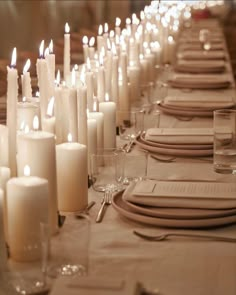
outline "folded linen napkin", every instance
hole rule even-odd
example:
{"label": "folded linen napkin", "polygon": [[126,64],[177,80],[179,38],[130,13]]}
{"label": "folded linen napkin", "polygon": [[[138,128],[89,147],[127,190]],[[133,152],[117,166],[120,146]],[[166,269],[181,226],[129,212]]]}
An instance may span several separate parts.
{"label": "folded linen napkin", "polygon": [[220,108],[225,108],[234,106],[234,102],[232,97],[228,96],[224,97],[215,95],[202,96],[198,95],[194,95],[188,96],[190,95],[172,96],[170,95],[164,98],[164,105],[173,106],[183,107],[187,107],[203,109],[211,108],[215,109]]}
{"label": "folded linen napkin", "polygon": [[104,277],[79,277],[79,280],[76,276],[72,278],[64,277],[60,277],[56,280],[50,293],[50,295],[74,295],[78,294],[89,295],[113,295],[111,294],[118,295],[137,295],[141,294],[143,288],[139,282],[135,281],[131,278],[123,280],[121,279],[114,279],[110,278],[108,279]]}
{"label": "folded linen napkin", "polygon": [[179,59],[181,60],[178,60],[175,66],[175,70],[177,71],[195,73],[206,73],[223,72],[225,69],[225,61],[221,60],[207,60],[203,61],[199,60],[185,60]]}
{"label": "folded linen napkin", "polygon": [[144,180],[139,182],[130,184],[123,194],[123,198],[127,201],[146,206],[161,207],[184,208],[219,209],[236,208],[236,183],[199,182],[183,181],[168,181],[148,180]]}
{"label": "folded linen napkin", "polygon": [[212,60],[225,59],[226,57],[225,53],[223,50],[211,51],[198,51],[191,50],[187,51],[179,52],[177,55],[179,59],[190,60]]}
{"label": "folded linen napkin", "polygon": [[151,128],[149,129],[148,129],[145,135],[145,139],[150,141],[159,142],[157,143],[176,144],[213,144],[213,129],[211,128]]}
{"label": "folded linen napkin", "polygon": [[182,88],[209,89],[226,88],[230,86],[230,79],[224,75],[222,76],[214,75],[174,75],[173,77],[168,80],[169,85],[173,87]]}

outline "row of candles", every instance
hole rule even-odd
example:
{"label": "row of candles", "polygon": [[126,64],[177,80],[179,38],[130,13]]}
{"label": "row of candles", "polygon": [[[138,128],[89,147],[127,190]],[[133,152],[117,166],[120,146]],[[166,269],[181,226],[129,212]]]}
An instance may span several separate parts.
{"label": "row of candles", "polygon": [[[21,78],[23,99],[18,103],[18,73],[16,67],[16,49],[13,50],[11,66],[7,68],[8,87],[7,92],[7,126],[0,125],[0,166],[7,166],[0,169],[0,182],[3,190],[0,190],[0,200],[3,200],[5,236],[12,255],[17,260],[33,259],[36,257],[25,257],[21,248],[21,242],[25,235],[33,229],[41,221],[50,223],[52,233],[57,233],[57,212],[64,214],[68,212],[76,212],[84,209],[88,201],[88,191],[89,157],[99,149],[116,147],[116,126],[120,121],[116,116],[117,110],[128,111],[132,103],[140,99],[141,89],[145,89],[150,82],[155,82],[156,78],[155,66],[162,63],[172,63],[180,28],[183,22],[191,18],[190,7],[181,1],[170,5],[163,4],[155,0],[140,13],[140,19],[134,13],[131,19],[127,19],[125,28],[121,31],[119,18],[116,19],[115,30],[109,31],[108,25],[99,26],[97,40],[97,50],[94,49],[95,38],[83,37],[83,46],[85,63],[79,67],[75,65],[71,72],[70,51],[70,29],[67,23],[65,27],[64,44],[64,66],[63,74],[64,82],[60,78],[60,72],[55,76],[55,58],[52,41],[44,51],[44,40],[39,47],[40,56],[37,61],[37,74],[40,97],[32,97],[31,80],[29,71],[30,61],[27,61]],[[7,197],[3,199],[4,193]]]}

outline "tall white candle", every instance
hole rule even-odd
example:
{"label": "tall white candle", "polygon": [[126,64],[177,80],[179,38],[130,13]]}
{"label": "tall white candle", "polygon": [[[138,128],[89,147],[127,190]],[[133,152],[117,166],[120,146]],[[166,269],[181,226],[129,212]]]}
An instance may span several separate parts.
{"label": "tall white candle", "polygon": [[121,23],[121,19],[118,17],[117,16],[115,23],[115,34],[118,36],[120,36],[121,32],[121,28],[120,27]]}
{"label": "tall white candle", "polygon": [[9,161],[8,152],[9,152],[8,145],[8,127],[4,125],[0,125],[0,166],[10,166],[8,165]]}
{"label": "tall white candle", "polygon": [[111,49],[111,47],[108,51],[107,49],[105,64],[105,84],[106,94],[107,92],[110,96],[111,94],[111,83],[112,67],[112,53],[110,49]]}
{"label": "tall white candle", "polygon": [[97,97],[99,102],[101,102],[105,100],[105,72],[103,64],[103,58],[101,53],[99,56],[99,64],[100,62],[98,69],[97,86]]}
{"label": "tall white candle", "polygon": [[84,62],[86,63],[88,56],[89,58],[88,43],[88,37],[86,36],[84,36],[82,40],[83,44],[83,48]]}
{"label": "tall white candle", "polygon": [[25,98],[30,99],[32,96],[32,91],[31,82],[30,73],[28,71],[30,67],[31,61],[30,63],[30,59],[27,59],[26,63],[23,69],[23,75],[21,76],[22,86],[22,97],[27,97]]}
{"label": "tall white candle", "polygon": [[67,22],[65,25],[64,43],[64,71],[63,76],[65,81],[69,81],[68,80],[70,76],[70,33],[70,28]]}
{"label": "tall white candle", "polygon": [[88,117],[90,119],[95,119],[97,124],[97,148],[99,149],[103,149],[104,145],[104,114],[101,112],[96,111],[96,109],[93,110],[95,111],[89,112]]}
{"label": "tall white candle", "polygon": [[141,68],[140,77],[141,85],[144,86],[146,86],[148,82],[149,75],[148,70],[148,62],[145,58],[144,60],[143,54],[140,54],[140,70]]}
{"label": "tall white candle", "polygon": [[30,261],[39,260],[41,256],[40,226],[40,222],[48,223],[48,180],[37,177],[23,177],[13,178],[8,181],[7,186],[7,213],[8,235],[8,241],[10,253],[10,257],[15,260],[23,262]]}
{"label": "tall white candle", "polygon": [[122,71],[120,67],[119,70],[119,98],[118,109],[122,111],[128,111],[130,110],[130,106],[129,91],[127,81],[126,82],[123,80]]}
{"label": "tall white candle", "polygon": [[52,97],[49,102],[47,110],[47,114],[46,115],[44,119],[43,117],[42,125],[42,129],[47,132],[54,134],[55,134],[55,116],[53,114],[55,99],[55,97]]}
{"label": "tall white candle", "polygon": [[55,54],[53,52],[53,41],[51,40],[49,44],[49,54],[45,56],[45,58],[47,62],[49,70],[49,74],[50,78],[52,84],[54,85],[55,77]]}
{"label": "tall white candle", "polygon": [[38,83],[40,94],[40,104],[41,122],[42,120],[46,114],[48,104],[48,100],[53,96],[51,84],[50,86],[50,80],[47,62],[44,58],[44,40],[43,40],[40,45],[39,51],[40,55],[40,59],[37,59],[36,67],[37,71]]}
{"label": "tall white candle", "polygon": [[0,269],[1,273],[2,273],[7,270],[7,257],[6,240],[4,228],[4,193],[2,189],[0,187],[0,238]]}
{"label": "tall white candle", "polygon": [[118,101],[118,66],[119,60],[117,54],[116,48],[114,43],[112,43],[112,49],[113,55],[112,62],[112,66],[111,87],[111,95],[112,101],[114,101],[117,105]]}
{"label": "tall white candle", "polygon": [[40,177],[44,178],[48,180],[49,194],[49,219],[51,227],[52,232],[55,233],[58,228],[57,223],[58,219],[57,216],[57,201],[56,178],[56,167],[55,144],[55,139],[54,134],[49,133],[44,131],[34,131],[26,134],[22,134],[18,136],[18,156],[17,160],[18,168],[18,175],[23,177],[24,173],[24,166],[29,165],[31,169],[31,175]]}
{"label": "tall white candle", "polygon": [[128,68],[128,74],[130,85],[130,98],[132,102],[136,101],[140,99],[140,67],[136,66],[131,62],[129,67]]}
{"label": "tall white candle", "polygon": [[82,85],[78,87],[77,92],[77,106],[78,124],[78,142],[82,144],[87,145],[87,87],[84,85]]}
{"label": "tall white candle", "polygon": [[106,94],[106,101],[102,102],[99,103],[99,111],[103,113],[104,115],[104,148],[115,148],[116,146],[116,105],[114,102],[110,101],[109,100],[109,96],[110,95]]}
{"label": "tall white candle", "polygon": [[97,121],[94,119],[88,118],[87,122],[88,130],[88,135],[87,133],[88,138],[87,143],[88,141],[87,147],[88,145],[88,173],[90,176],[90,159],[92,154],[96,154],[97,148]]}
{"label": "tall white candle", "polygon": [[94,58],[95,50],[94,46],[95,42],[95,38],[93,37],[91,37],[89,41],[89,47],[88,52],[89,50],[89,57],[92,61]]}
{"label": "tall white candle", "polygon": [[93,105],[94,86],[93,85],[93,72],[91,70],[91,63],[89,57],[87,60],[87,66],[86,77],[87,93],[87,102],[88,108],[91,112],[92,111]]}
{"label": "tall white candle", "polygon": [[98,31],[97,42],[97,50],[99,54],[101,50],[101,49],[104,45],[104,42],[102,34],[103,34],[103,29],[102,25],[99,25]]}
{"label": "tall white candle", "polygon": [[78,212],[84,210],[88,202],[88,183],[87,160],[87,146],[74,142],[68,142],[56,146],[57,177],[58,202],[58,206],[60,214],[64,214],[68,212]]}
{"label": "tall white candle", "polygon": [[8,163],[11,170],[12,176],[16,176],[17,171],[16,160],[16,126],[17,111],[18,89],[18,81],[17,83],[18,75],[16,68],[15,70],[16,62],[16,48],[14,48],[12,56],[11,67],[7,67],[7,83],[8,81],[7,88],[7,115],[8,137]]}

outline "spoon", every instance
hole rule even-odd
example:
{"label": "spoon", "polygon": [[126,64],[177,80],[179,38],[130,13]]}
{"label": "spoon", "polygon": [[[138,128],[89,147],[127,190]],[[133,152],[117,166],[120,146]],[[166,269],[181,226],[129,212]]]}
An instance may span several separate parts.
{"label": "spoon", "polygon": [[178,233],[168,233],[157,235],[150,235],[139,232],[134,230],[133,233],[138,236],[146,240],[153,241],[163,241],[167,239],[169,237],[186,237],[203,239],[215,241],[230,242],[236,243],[236,238],[225,237],[221,236],[203,235],[202,234]]}

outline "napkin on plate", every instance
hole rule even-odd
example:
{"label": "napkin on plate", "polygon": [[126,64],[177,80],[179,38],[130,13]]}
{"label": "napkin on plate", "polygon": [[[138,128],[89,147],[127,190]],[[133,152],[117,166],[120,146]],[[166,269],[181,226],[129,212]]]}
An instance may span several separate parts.
{"label": "napkin on plate", "polygon": [[225,53],[223,50],[209,51],[203,51],[188,50],[190,51],[186,51],[180,52],[176,55],[179,59],[190,60],[212,60],[225,59],[226,57]]}
{"label": "napkin on plate", "polygon": [[168,95],[168,96],[164,98],[164,105],[170,106],[183,107],[188,107],[201,109],[214,108],[214,109],[221,108],[225,108],[234,106],[233,98],[229,96],[224,97],[215,95],[208,95],[204,96],[200,95],[188,95],[174,96]]}
{"label": "napkin on plate", "polygon": [[223,72],[225,69],[225,61],[223,60],[207,60],[203,61],[199,60],[185,60],[179,59],[181,60],[178,60],[175,66],[175,70],[181,72],[200,73],[206,73]]}
{"label": "napkin on plate", "polygon": [[151,128],[149,129],[148,129],[145,135],[145,139],[150,141],[159,142],[157,143],[176,144],[213,144],[213,129],[211,128]]}
{"label": "napkin on plate", "polygon": [[225,209],[236,208],[236,183],[205,182],[177,181],[144,180],[139,182],[131,184],[125,191],[122,197],[127,201],[146,206],[159,207],[186,208],[213,209]]}
{"label": "napkin on plate", "polygon": [[205,89],[209,89],[226,88],[230,86],[230,79],[224,75],[223,76],[215,75],[174,75],[173,77],[168,80],[169,85],[173,87],[184,88],[192,88]]}
{"label": "napkin on plate", "polygon": [[76,277],[71,278],[65,277],[60,277],[56,280],[50,293],[50,295],[76,295],[78,294],[89,295],[137,295],[141,294],[142,288],[141,284],[131,278],[123,280],[121,279],[114,279],[106,277]]}

